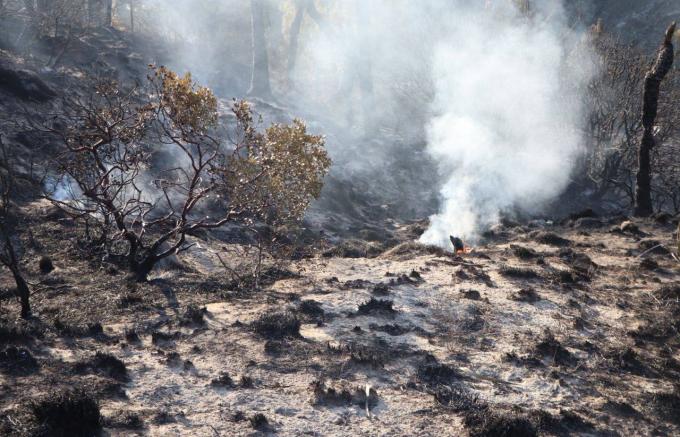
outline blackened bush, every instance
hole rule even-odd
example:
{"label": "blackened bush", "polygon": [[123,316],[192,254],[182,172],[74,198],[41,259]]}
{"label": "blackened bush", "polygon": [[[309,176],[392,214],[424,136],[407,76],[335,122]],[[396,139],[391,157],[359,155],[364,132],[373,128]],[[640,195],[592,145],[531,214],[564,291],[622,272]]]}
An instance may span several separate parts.
{"label": "blackened bush", "polygon": [[126,366],[123,362],[114,356],[106,353],[97,352],[95,356],[88,361],[80,362],[75,365],[75,370],[81,373],[90,372],[109,377],[121,381],[126,381],[128,377]]}
{"label": "blackened bush", "polygon": [[39,261],[39,268],[41,272],[41,273],[45,274],[49,273],[54,270],[54,266],[52,261],[50,257],[47,256],[43,256]]}
{"label": "blackened bush", "polygon": [[278,312],[274,311],[270,311],[263,314],[256,320],[252,324],[254,331],[265,338],[271,338],[300,337],[299,331],[301,323],[295,314],[289,311],[284,311]]}
{"label": "blackened bush", "polygon": [[97,434],[101,428],[101,417],[98,402],[88,394],[80,390],[69,390],[46,398],[31,405],[34,416],[40,424],[44,435],[55,437],[90,437]]}
{"label": "blackened bush", "polygon": [[17,376],[24,376],[29,375],[38,370],[39,366],[37,361],[27,349],[10,346],[0,353],[0,373]]}

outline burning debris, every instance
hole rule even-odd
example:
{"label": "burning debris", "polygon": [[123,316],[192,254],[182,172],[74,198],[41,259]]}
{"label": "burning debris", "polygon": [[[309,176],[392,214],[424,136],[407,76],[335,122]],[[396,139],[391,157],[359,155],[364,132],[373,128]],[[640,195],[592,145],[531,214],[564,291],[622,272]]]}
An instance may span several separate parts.
{"label": "burning debris", "polygon": [[462,239],[458,237],[452,236],[449,237],[449,238],[453,246],[454,253],[458,255],[459,254],[467,254],[472,252],[472,248],[468,246],[466,246]]}

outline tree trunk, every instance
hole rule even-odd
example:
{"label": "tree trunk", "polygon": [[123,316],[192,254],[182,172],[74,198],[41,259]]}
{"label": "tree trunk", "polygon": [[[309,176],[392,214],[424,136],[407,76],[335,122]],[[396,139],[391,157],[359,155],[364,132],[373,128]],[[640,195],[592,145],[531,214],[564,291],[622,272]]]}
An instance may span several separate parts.
{"label": "tree trunk", "polygon": [[135,19],[134,12],[135,4],[135,0],[130,0],[129,2],[130,16],[130,29],[131,33],[135,33]]}
{"label": "tree trunk", "polygon": [[650,154],[655,145],[653,130],[658,111],[658,103],[661,83],[672,67],[674,56],[674,50],[672,39],[675,32],[675,22],[667,29],[664,41],[659,50],[656,61],[646,75],[644,84],[642,120],[644,131],[638,152],[639,167],[636,177],[635,205],[634,214],[639,217],[649,217],[653,212],[651,193],[651,159]]}
{"label": "tree trunk", "polygon": [[105,27],[109,27],[112,26],[113,16],[113,0],[105,0],[106,13],[104,19],[105,19],[104,24]]}
{"label": "tree trunk", "polygon": [[21,307],[21,317],[25,319],[29,318],[31,314],[30,301],[29,303],[30,295],[30,291],[27,283],[21,274],[17,267],[11,269],[17,288],[17,295],[20,299]]}
{"label": "tree trunk", "polygon": [[271,92],[269,73],[269,63],[267,51],[267,46],[265,34],[264,12],[265,4],[264,0],[251,0],[251,18],[252,40],[252,51],[253,55],[251,85],[247,94],[262,97],[271,97]]}
{"label": "tree trunk", "polygon": [[292,84],[293,80],[293,75],[296,65],[300,30],[308,3],[306,0],[296,0],[296,14],[290,28],[289,38],[288,59],[288,66],[287,71],[289,84]]}
{"label": "tree trunk", "polygon": [[136,257],[130,257],[130,270],[134,275],[136,281],[140,283],[148,281],[148,276],[153,269],[156,264],[159,260],[158,256],[153,255],[149,255],[141,261],[137,261]]}

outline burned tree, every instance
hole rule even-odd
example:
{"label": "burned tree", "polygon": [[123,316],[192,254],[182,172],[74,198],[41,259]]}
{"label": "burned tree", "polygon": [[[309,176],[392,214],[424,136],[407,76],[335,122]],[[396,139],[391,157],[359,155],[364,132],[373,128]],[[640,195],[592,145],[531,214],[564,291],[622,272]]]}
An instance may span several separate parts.
{"label": "burned tree", "polygon": [[[238,123],[236,139],[229,145],[222,144],[214,135],[218,126],[217,100],[209,89],[196,85],[189,74],[181,77],[161,66],[152,71],[147,89],[124,92],[114,83],[102,83],[88,100],[70,100],[66,106],[68,111],[55,117],[55,123],[45,129],[64,144],[64,152],[57,157],[55,171],[60,177],[52,183],[48,195],[51,200],[73,216],[86,220],[97,220],[101,234],[98,238],[111,257],[122,259],[138,281],[143,281],[160,260],[188,249],[187,236],[197,231],[216,228],[230,221],[264,218],[271,212],[301,214],[311,198],[319,194],[322,179],[329,165],[321,138],[307,135],[300,121],[289,127],[274,125],[263,136],[255,130],[248,105],[242,102],[235,105],[233,111]],[[277,142],[272,134],[283,131],[281,140]],[[69,196],[57,195],[67,191]]]}
{"label": "burned tree", "polygon": [[30,290],[28,284],[25,279],[20,267],[20,259],[16,248],[18,234],[16,217],[14,217],[12,209],[12,196],[15,189],[15,175],[13,170],[13,166],[1,137],[0,140],[0,264],[4,265],[11,273],[16,285],[16,293],[21,305],[21,318],[29,318],[31,313],[30,300]]}
{"label": "burned tree", "polygon": [[644,130],[638,153],[638,170],[636,178],[635,208],[634,212],[636,216],[649,216],[653,213],[651,187],[651,151],[655,147],[654,126],[658,111],[658,106],[661,83],[672,67],[674,59],[674,49],[672,41],[676,26],[674,22],[666,31],[664,41],[658,52],[657,58],[645,77],[644,86],[642,120]]}

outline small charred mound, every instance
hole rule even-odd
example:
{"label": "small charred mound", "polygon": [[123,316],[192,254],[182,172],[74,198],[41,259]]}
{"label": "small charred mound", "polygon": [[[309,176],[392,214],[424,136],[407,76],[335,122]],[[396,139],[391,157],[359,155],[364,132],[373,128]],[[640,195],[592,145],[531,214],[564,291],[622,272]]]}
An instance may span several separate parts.
{"label": "small charred mound", "polygon": [[244,293],[252,291],[258,287],[268,287],[280,280],[291,279],[295,279],[300,277],[300,275],[287,269],[283,269],[278,267],[273,266],[264,270],[260,273],[259,278],[256,278],[251,274],[231,280],[227,285],[227,289],[239,293]]}
{"label": "small charred mound", "polygon": [[673,392],[657,393],[652,396],[652,403],[655,413],[662,419],[676,425],[680,425],[680,387],[677,387]]}
{"label": "small charred mound", "polygon": [[301,337],[300,332],[301,323],[297,316],[292,311],[270,311],[263,314],[251,324],[253,330],[263,338],[272,339],[295,338]]}
{"label": "small charred mound", "polygon": [[484,401],[476,394],[467,389],[455,386],[445,385],[440,385],[432,392],[437,405],[449,411],[457,413],[463,413],[466,415],[473,415],[484,414],[488,412],[489,408],[488,404]]}
{"label": "small charred mound", "polygon": [[503,276],[507,278],[518,280],[533,280],[540,279],[541,275],[536,271],[532,269],[510,266],[505,265],[499,269],[499,273]]}
{"label": "small charred mound", "polygon": [[37,361],[30,352],[30,351],[24,348],[18,348],[13,346],[9,346],[4,351],[0,352],[0,373],[2,374],[14,376],[28,376],[38,371],[39,365]]}
{"label": "small charred mound", "polygon": [[546,433],[550,435],[569,436],[576,434],[599,435],[597,430],[593,424],[585,420],[574,412],[562,409],[557,416],[542,410],[533,412],[529,415],[532,421],[541,434]]}
{"label": "small charred mound", "polygon": [[541,299],[540,295],[532,288],[523,288],[518,291],[509,297],[510,299],[518,302],[530,303],[534,303],[540,301]]}
{"label": "small charred mound", "polygon": [[74,367],[74,371],[81,374],[90,373],[111,378],[123,382],[128,380],[128,374],[126,366],[121,360],[109,354],[105,353],[97,352],[94,357],[89,360],[77,363]]}
{"label": "small charred mound", "polygon": [[463,422],[468,431],[470,436],[481,437],[533,437],[538,435],[536,427],[528,418],[514,414],[505,414],[494,410],[484,401],[475,394],[466,389],[452,386],[439,386],[433,393],[435,400],[440,407],[453,412],[463,414]]}
{"label": "small charred mound", "polygon": [[540,360],[547,358],[554,364],[562,366],[572,366],[577,363],[577,359],[548,331],[541,340],[534,347],[532,353],[533,357]]}
{"label": "small charred mound", "polygon": [[256,413],[256,414],[252,416],[248,419],[250,423],[252,428],[258,431],[263,432],[267,432],[273,430],[268,420],[264,414],[260,413]]}
{"label": "small charred mound", "polygon": [[180,319],[180,325],[184,326],[188,326],[197,325],[201,326],[205,324],[204,316],[207,314],[207,309],[204,307],[200,307],[196,305],[190,304],[186,309],[184,313]]}
{"label": "small charred mound", "polygon": [[40,258],[39,263],[39,269],[42,274],[48,274],[54,270],[54,265],[51,258],[47,256],[44,256]]}
{"label": "small charred mound", "polygon": [[375,339],[377,340],[368,344],[350,343],[334,345],[330,343],[327,344],[327,352],[331,355],[343,355],[348,356],[349,363],[361,366],[368,366],[377,369],[382,369],[394,357],[394,353],[390,349],[388,344],[380,339]]}
{"label": "small charred mound", "polygon": [[653,239],[644,239],[638,243],[638,248],[640,255],[648,255],[669,256],[670,252],[660,241]]}
{"label": "small charred mound", "polygon": [[671,301],[680,302],[680,285],[676,284],[668,285],[664,286],[657,290],[655,294],[658,299],[665,301]]}
{"label": "small charred mound", "polygon": [[106,427],[115,429],[134,430],[142,430],[144,427],[144,422],[140,416],[140,415],[134,412],[130,411],[119,410],[104,419],[103,421]]}
{"label": "small charred mound", "polygon": [[626,348],[624,349],[607,351],[603,354],[612,368],[625,372],[644,377],[654,376],[654,372],[640,360],[640,356],[632,348]]}
{"label": "small charred mound", "polygon": [[0,345],[11,344],[23,344],[28,343],[37,338],[42,338],[44,333],[43,327],[32,321],[18,320],[6,320],[0,318]]}
{"label": "small charred mound", "polygon": [[412,329],[395,323],[396,324],[388,324],[382,325],[374,324],[370,324],[369,327],[372,331],[383,332],[387,333],[388,335],[395,336],[400,336],[405,334],[411,332]]}
{"label": "small charred mound", "polygon": [[234,382],[230,375],[226,372],[222,372],[215,378],[211,380],[210,386],[217,388],[230,388],[235,386]]}
{"label": "small charred mound", "polygon": [[510,249],[515,256],[520,259],[527,261],[536,259],[542,257],[539,253],[533,249],[518,245],[514,244],[510,244]]}
{"label": "small charred mound", "polygon": [[397,312],[393,307],[393,301],[389,300],[377,299],[371,297],[371,299],[363,303],[358,306],[357,315],[373,315],[390,316],[394,316]]}
{"label": "small charred mound", "polygon": [[564,247],[572,245],[572,241],[564,238],[554,233],[545,231],[534,231],[529,234],[530,238],[534,241],[541,244],[558,247]]}
{"label": "small charred mound", "polygon": [[576,252],[569,248],[563,248],[558,253],[558,255],[563,262],[568,265],[575,276],[579,279],[587,281],[590,281],[600,267],[595,263],[585,254]]}
{"label": "small charred mound", "polygon": [[106,338],[106,335],[104,334],[102,325],[98,322],[90,323],[83,325],[75,325],[64,322],[58,319],[56,319],[54,323],[54,328],[61,336],[73,338],[85,337]]}
{"label": "small charred mound", "polygon": [[31,405],[31,409],[40,428],[36,435],[56,437],[90,437],[98,434],[101,429],[102,421],[98,402],[90,395],[80,390],[74,390],[52,395]]}
{"label": "small charred mound", "polygon": [[380,258],[399,260],[422,256],[432,255],[440,257],[445,257],[451,255],[451,254],[438,246],[428,245],[412,241],[402,243],[390,249],[381,254]]}
{"label": "small charred mound", "polygon": [[450,385],[459,380],[462,375],[458,370],[448,365],[440,363],[433,355],[426,355],[424,362],[419,365],[416,372],[417,377],[420,382],[429,386]]}
{"label": "small charred mound", "polygon": [[354,406],[371,409],[378,405],[379,399],[377,391],[370,387],[353,386],[344,381],[331,383],[326,380],[315,380],[309,385],[312,392],[312,405],[317,406],[333,407]]}
{"label": "small charred mound", "polygon": [[492,412],[482,412],[466,414],[464,418],[464,423],[469,432],[470,437],[533,437],[538,435],[536,428],[528,418],[513,414],[504,414]]}
{"label": "small charred mound", "polygon": [[383,247],[378,243],[352,239],[350,240],[345,240],[322,253],[322,256],[326,258],[371,258],[379,256],[383,251]]}
{"label": "small charred mound", "polygon": [[303,315],[306,320],[314,322],[322,322],[325,316],[325,312],[321,305],[318,301],[312,300],[302,300],[298,305],[298,309],[299,313]]}

